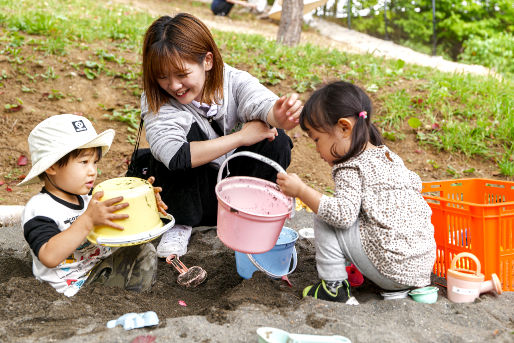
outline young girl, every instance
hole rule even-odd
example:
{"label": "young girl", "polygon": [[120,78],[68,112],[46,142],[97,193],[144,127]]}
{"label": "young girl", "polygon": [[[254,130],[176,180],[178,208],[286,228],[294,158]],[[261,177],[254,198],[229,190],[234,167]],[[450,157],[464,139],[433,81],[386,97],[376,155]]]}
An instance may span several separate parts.
{"label": "young girl", "polygon": [[317,214],[314,221],[317,269],[321,282],[304,288],[303,295],[331,301],[348,302],[352,299],[345,266],[347,262],[352,262],[366,277],[384,290],[396,291],[430,284],[430,277],[434,262],[436,249],[430,209],[421,195],[421,179],[406,168],[401,159],[384,145],[379,133],[370,120],[372,110],[370,98],[358,86],[345,82],[334,82],[318,90],[310,97],[300,115],[300,126],[316,144],[316,148],[322,159],[330,165],[335,183],[335,197],[330,197],[321,194],[303,183],[297,175],[280,173],[276,180],[284,194],[299,198]]}
{"label": "young girl", "polygon": [[[163,235],[157,249],[158,257],[166,257],[171,254],[182,255],[186,253],[192,226],[207,225],[216,225],[217,201],[214,190],[219,166],[235,150],[249,150],[273,159],[286,169],[289,164],[292,142],[282,129],[291,129],[297,125],[302,105],[296,94],[279,98],[249,74],[224,64],[210,31],[200,20],[190,14],[182,13],[174,17],[164,16],[156,20],[147,30],[143,45],[143,83],[144,93],[141,100],[141,115],[144,121],[146,136],[152,155],[160,162],[153,173],[156,177],[155,184],[163,188],[162,197],[169,207],[169,211],[176,219],[176,226]],[[274,181],[276,177],[276,170],[250,158],[242,157],[229,162],[230,175],[255,176]]]}

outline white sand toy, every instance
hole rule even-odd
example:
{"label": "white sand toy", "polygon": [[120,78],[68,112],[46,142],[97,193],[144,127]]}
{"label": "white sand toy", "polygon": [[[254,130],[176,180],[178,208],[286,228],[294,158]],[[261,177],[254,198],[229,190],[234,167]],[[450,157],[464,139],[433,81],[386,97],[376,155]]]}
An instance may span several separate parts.
{"label": "white sand toy", "polygon": [[257,329],[258,339],[258,343],[352,343],[349,339],[345,337],[337,335],[331,336],[312,335],[300,334],[292,334],[280,329],[269,327],[262,327]]}

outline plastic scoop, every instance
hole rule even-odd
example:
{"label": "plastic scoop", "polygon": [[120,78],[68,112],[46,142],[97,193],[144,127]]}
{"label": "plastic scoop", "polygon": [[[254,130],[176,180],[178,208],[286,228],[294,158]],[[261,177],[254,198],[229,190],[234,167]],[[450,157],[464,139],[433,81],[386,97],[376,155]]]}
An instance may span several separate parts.
{"label": "plastic scoop", "polygon": [[154,326],[159,324],[159,320],[157,314],[152,311],[141,313],[128,313],[121,316],[115,320],[111,320],[107,322],[107,328],[113,328],[118,325],[122,325],[125,330],[130,330],[147,326]]}
{"label": "plastic scoop", "polygon": [[187,267],[180,261],[178,255],[172,254],[166,258],[166,262],[174,267],[179,273],[177,280],[177,284],[187,287],[195,287],[197,286],[206,280],[207,275],[206,271],[202,268],[198,266],[194,266],[190,268]]}
{"label": "plastic scoop", "polygon": [[336,335],[332,336],[309,335],[303,334],[292,334],[280,329],[269,327],[262,327],[257,329],[258,339],[258,343],[352,343],[349,339],[345,337]]}

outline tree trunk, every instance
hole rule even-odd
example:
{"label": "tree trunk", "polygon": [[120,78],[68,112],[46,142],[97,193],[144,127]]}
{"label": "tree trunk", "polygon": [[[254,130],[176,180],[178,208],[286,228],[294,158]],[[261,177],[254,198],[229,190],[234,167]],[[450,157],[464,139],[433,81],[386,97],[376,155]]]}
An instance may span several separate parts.
{"label": "tree trunk", "polygon": [[279,28],[277,36],[277,42],[284,45],[293,46],[299,43],[301,34],[303,13],[303,0],[283,0],[282,6],[282,10]]}

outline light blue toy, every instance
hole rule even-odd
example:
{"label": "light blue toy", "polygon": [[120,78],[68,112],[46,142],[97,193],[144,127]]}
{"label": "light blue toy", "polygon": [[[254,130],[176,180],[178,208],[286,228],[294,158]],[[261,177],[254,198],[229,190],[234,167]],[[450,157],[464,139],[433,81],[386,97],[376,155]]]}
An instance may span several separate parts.
{"label": "light blue toy", "polygon": [[120,324],[126,330],[130,330],[135,328],[139,328],[147,326],[154,326],[159,324],[159,320],[157,314],[153,311],[150,311],[142,313],[128,313],[121,316],[118,319],[109,321],[107,323],[107,328],[113,328]]}

